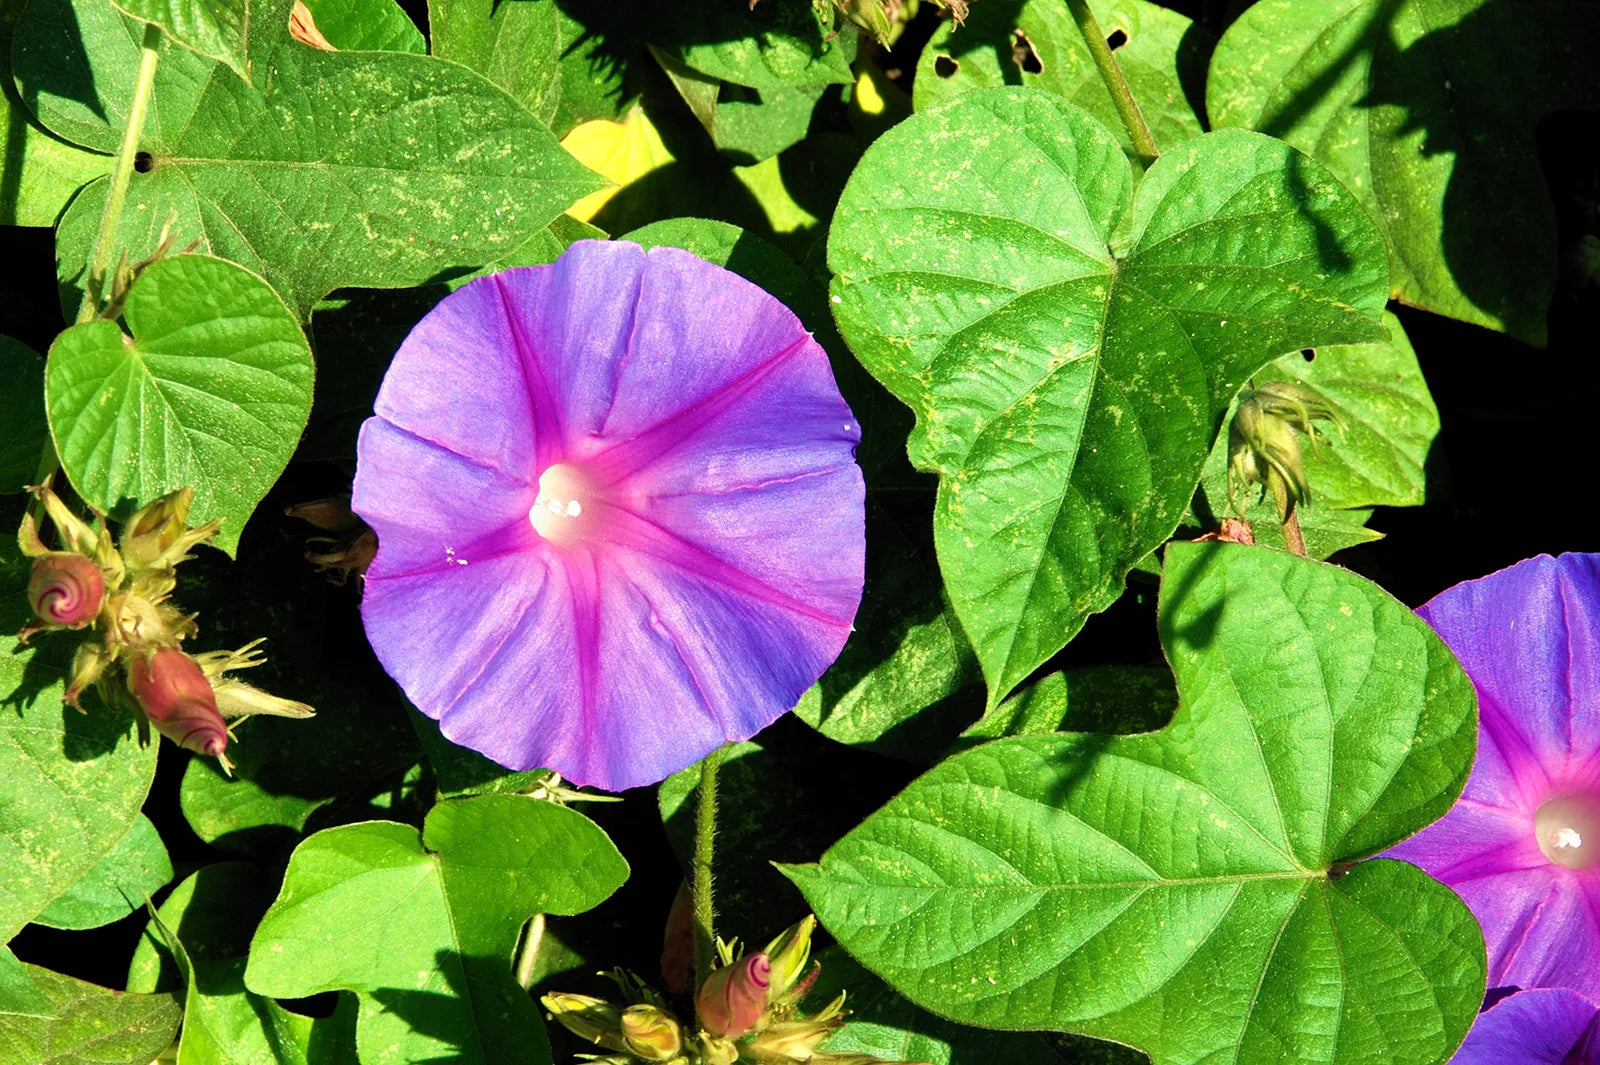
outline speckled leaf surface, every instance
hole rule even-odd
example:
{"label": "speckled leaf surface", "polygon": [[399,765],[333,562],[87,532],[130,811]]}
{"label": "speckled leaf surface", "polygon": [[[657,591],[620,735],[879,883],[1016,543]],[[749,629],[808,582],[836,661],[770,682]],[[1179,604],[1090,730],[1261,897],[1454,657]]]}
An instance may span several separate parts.
{"label": "speckled leaf surface", "polygon": [[[171,44],[164,45],[142,148],[151,154],[149,171],[135,174],[116,241],[134,260],[151,252],[169,216],[178,247],[199,239],[200,249],[237,262],[265,276],[304,319],[321,296],[340,286],[401,287],[422,283],[449,267],[476,266],[510,253],[601,181],[562,150],[550,131],[503,90],[456,63],[395,52],[327,52],[285,40],[252,85],[218,73],[216,65]],[[137,59],[135,23],[93,0],[33,0],[18,26],[14,61],[20,89],[47,127],[64,137],[105,151],[115,146]],[[106,182],[86,188],[73,202],[57,230],[60,277],[70,290],[78,281],[102,211]]]}
{"label": "speckled leaf surface", "polygon": [[171,994],[133,994],[104,988],[31,965],[24,968],[52,1008],[53,1018],[0,1015],[0,1065],[147,1065],[169,1045],[179,1026],[183,1010]]}
{"label": "speckled leaf surface", "polygon": [[[105,708],[92,694],[84,696],[85,714],[62,704],[63,683],[74,650],[71,636],[45,633],[23,646],[9,635],[0,638],[0,869],[0,944],[7,941],[116,847],[133,828],[155,772],[156,747],[137,744],[130,715]],[[15,633],[31,616],[24,593],[29,568],[12,543],[0,543],[0,633]]]}
{"label": "speckled leaf surface", "polygon": [[259,3],[254,0],[115,0],[115,6],[133,18],[160,26],[165,36],[202,56],[223,62],[242,79],[250,82],[252,75],[250,56],[252,35],[261,33],[264,27],[259,24],[265,14],[269,16],[278,6],[272,3]]}
{"label": "speckled leaf surface", "polygon": [[118,920],[144,905],[145,901],[173,879],[173,870],[166,849],[154,824],[140,813],[131,830],[94,866],[34,918],[34,923],[60,929],[78,930],[96,928]]}
{"label": "speckled leaf surface", "polygon": [[47,411],[61,464],[80,495],[104,511],[124,513],[185,485],[195,490],[191,521],[223,520],[216,544],[232,554],[246,520],[287,464],[310,411],[314,370],[310,348],[293,313],[263,279],[235,264],[209,256],[187,255],[162,260],[144,271],[131,290],[123,313],[131,338],[117,324],[100,319],[70,327],[53,343],[45,374]]}
{"label": "speckled leaf surface", "polygon": [[329,43],[339,50],[398,51],[426,55],[427,43],[411,19],[395,0],[305,0],[306,6],[313,16],[317,29]]}
{"label": "speckled leaf surface", "polygon": [[282,891],[254,934],[244,981],[250,991],[267,997],[300,997],[331,990],[350,990],[362,995],[356,1038],[363,1063],[393,1065],[439,1058],[469,1065],[519,1065],[550,1060],[549,1045],[536,1007],[511,977],[511,957],[521,924],[535,912],[570,914],[590,910],[626,880],[628,865],[600,829],[581,815],[553,803],[520,795],[487,795],[443,802],[429,811],[423,832],[392,822],[369,822],[321,831],[299,845],[290,860]]}
{"label": "speckled leaf surface", "polygon": [[563,54],[578,43],[566,34],[572,24],[564,19],[554,0],[506,3],[495,0],[430,0],[428,12],[433,54],[462,63],[504,89],[546,124],[553,120],[561,100]]}
{"label": "speckled leaf surface", "polygon": [[1173,543],[1166,552],[1159,630],[1176,678],[1181,702],[1168,728],[1138,737],[1065,734],[1006,738],[963,752],[935,767],[830,849],[818,865],[787,868],[827,928],[851,954],[916,1004],[957,1021],[991,1027],[1062,1029],[1124,1042],[1147,1051],[1155,1063],[1444,1062],[1460,1042],[1482,1002],[1486,956],[1474,918],[1450,891],[1407,864],[1364,859],[1416,831],[1449,808],[1470,771],[1476,735],[1475,696],[1459,664],[1426,624],[1380,589],[1347,571],[1258,547]]}
{"label": "speckled leaf surface", "polygon": [[[1049,90],[1087,110],[1107,126],[1130,154],[1133,146],[1066,4],[1056,0],[987,0],[973,5],[963,25],[943,21],[920,56],[913,86],[913,102],[921,111],[971,89],[1011,84]],[[1123,36],[1114,53],[1160,151],[1180,144],[1203,131],[1195,107],[1185,90],[1203,85],[1207,50],[1214,37],[1179,13],[1143,0],[1097,0],[1091,7],[1106,34]]]}
{"label": "speckled leaf surface", "polygon": [[1540,167],[1536,139],[1537,120],[1554,109],[1600,104],[1595,56],[1600,48],[1600,7],[1566,0],[1512,3],[1501,0],[1263,0],[1250,7],[1224,34],[1212,59],[1205,100],[1213,127],[1246,126],[1284,139],[1318,158],[1355,192],[1384,226],[1391,254],[1393,296],[1406,303],[1543,344],[1556,269],[1556,223]]}
{"label": "speckled leaf surface", "polygon": [[1380,340],[1387,275],[1381,236],[1358,202],[1317,163],[1278,141],[1237,130],[1205,135],[1168,150],[1135,187],[1126,158],[1109,131],[1085,111],[1042,89],[977,89],[901,123],[870,147],[842,195],[827,244],[835,317],[848,344],[869,371],[918,414],[907,448],[916,467],[941,474],[934,535],[950,598],[984,669],[991,707],[1121,593],[1127,570],[1171,535],[1192,495],[1225,411],[1244,378],[1274,357],[1312,345]]}

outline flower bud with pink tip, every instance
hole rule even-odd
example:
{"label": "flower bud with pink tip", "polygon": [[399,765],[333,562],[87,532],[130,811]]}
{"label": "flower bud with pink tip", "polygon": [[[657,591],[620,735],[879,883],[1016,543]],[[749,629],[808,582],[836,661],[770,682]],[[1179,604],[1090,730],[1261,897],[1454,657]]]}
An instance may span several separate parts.
{"label": "flower bud with pink tip", "polygon": [[741,958],[712,972],[702,984],[696,999],[697,1012],[703,1028],[717,1036],[736,1038],[750,1031],[761,1019],[767,1006],[771,975],[770,961],[765,953],[759,953]]}
{"label": "flower bud with pink tip", "polygon": [[99,614],[106,590],[105,576],[97,564],[83,555],[71,552],[52,552],[35,559],[28,587],[28,600],[39,620],[52,627],[80,628],[91,623]]}
{"label": "flower bud with pink tip", "polygon": [[176,647],[163,647],[147,659],[136,657],[128,668],[129,687],[144,713],[156,730],[180,746],[209,756],[222,757],[230,739],[226,725],[218,709],[214,691],[199,664]]}

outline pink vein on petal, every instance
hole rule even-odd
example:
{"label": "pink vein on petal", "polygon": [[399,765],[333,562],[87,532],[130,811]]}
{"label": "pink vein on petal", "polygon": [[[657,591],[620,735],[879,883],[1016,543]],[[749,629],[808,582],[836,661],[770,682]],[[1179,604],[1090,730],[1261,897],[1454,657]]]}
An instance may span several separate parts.
{"label": "pink vein on petal", "polygon": [[524,335],[512,311],[511,297],[500,274],[492,274],[489,279],[494,284],[506,329],[513,342],[528,394],[533,407],[531,413],[538,454],[534,459],[534,471],[540,470],[559,459],[565,430],[562,404],[557,402],[542,372],[536,353]]}
{"label": "pink vein on petal", "polygon": [[811,338],[805,333],[773,356],[722,384],[701,399],[629,438],[608,446],[587,460],[585,465],[596,476],[600,487],[612,485],[672,454],[691,440],[698,431],[724,411],[725,406],[753,388],[797,353],[805,350]]}

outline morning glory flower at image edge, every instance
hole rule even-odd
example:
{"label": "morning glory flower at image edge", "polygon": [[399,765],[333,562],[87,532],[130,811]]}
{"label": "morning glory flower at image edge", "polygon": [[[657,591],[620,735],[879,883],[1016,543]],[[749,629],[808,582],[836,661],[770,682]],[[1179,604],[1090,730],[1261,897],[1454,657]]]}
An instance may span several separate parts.
{"label": "morning glory flower at image edge", "polygon": [[864,482],[853,456],[861,431],[835,384],[826,355],[787,307],[745,279],[678,249],[589,241],[575,244],[552,266],[513,269],[473,281],[440,302],[413,330],[395,356],[360,438],[352,508],[378,533],[379,549],[367,575],[361,614],[376,655],[422,713],[439,720],[444,736],[513,769],[548,768],[580,783],[615,790],[657,782],[729,741],[747,738],[790,709],[843,648],[861,597],[864,568]]}
{"label": "morning glory flower at image edge", "polygon": [[1567,554],[1557,558],[1541,556],[1445,591],[1418,610],[1461,660],[1478,693],[1480,726],[1476,762],[1460,799],[1443,818],[1386,854],[1416,864],[1454,890],[1478,918],[1488,947],[1488,987],[1565,988],[1600,1002],[1600,555]]}

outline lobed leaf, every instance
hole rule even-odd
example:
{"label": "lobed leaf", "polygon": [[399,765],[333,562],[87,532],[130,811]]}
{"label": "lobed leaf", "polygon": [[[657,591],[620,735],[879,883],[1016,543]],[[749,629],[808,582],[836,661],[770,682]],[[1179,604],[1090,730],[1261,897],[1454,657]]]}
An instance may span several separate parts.
{"label": "lobed leaf", "polygon": [[1160,612],[1161,638],[1175,672],[1181,704],[1167,729],[1142,736],[1048,735],[1003,739],[963,752],[931,770],[809,866],[786,869],[827,927],[854,956],[919,1006],[964,1023],[1003,1028],[1052,1028],[1112,1039],[1145,1049],[1155,1062],[1445,1062],[1463,1037],[1481,1002],[1486,959],[1476,921],[1452,892],[1412,867],[1387,859],[1348,864],[1389,847],[1449,809],[1470,771],[1476,734],[1475,694],[1453,656],[1426,624],[1375,586],[1345,571],[1255,546],[1174,543],[1167,548]]}
{"label": "lobed leaf", "polygon": [[916,467],[941,474],[934,524],[937,550],[951,600],[984,669],[991,707],[1120,594],[1127,571],[1172,534],[1191,499],[1205,459],[1236,390],[1259,366],[1291,349],[1383,339],[1380,313],[1387,287],[1381,236],[1356,200],[1318,164],[1281,142],[1236,131],[1208,134],[1168,150],[1134,188],[1126,159],[1114,137],[1088,113],[1041,89],[994,88],[969,91],[892,129],[868,150],[841,197],[827,247],[835,315],[845,339],[869,371],[918,414],[907,448]]}
{"label": "lobed leaf", "polygon": [[538,1009],[511,977],[510,962],[520,926],[535,912],[570,914],[593,908],[626,880],[628,865],[600,829],[581,815],[550,802],[514,795],[488,795],[439,803],[429,812],[423,832],[390,822],[369,822],[321,831],[300,844],[291,857],[281,894],[263,919],[252,942],[244,984],[259,996],[300,997],[332,990],[356,991],[361,999],[357,1039],[362,1061],[381,1065],[442,1057],[467,1064],[508,1065],[551,1060]]}

